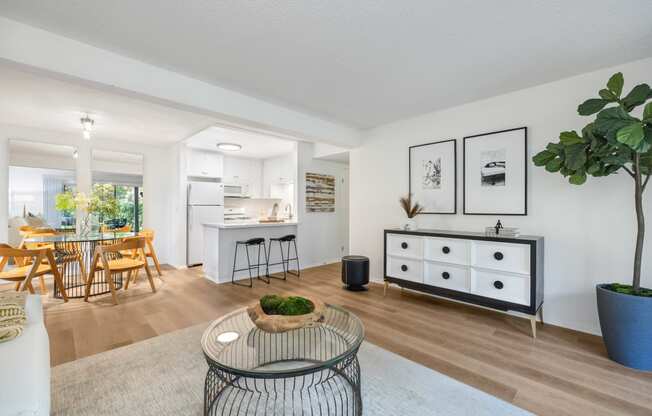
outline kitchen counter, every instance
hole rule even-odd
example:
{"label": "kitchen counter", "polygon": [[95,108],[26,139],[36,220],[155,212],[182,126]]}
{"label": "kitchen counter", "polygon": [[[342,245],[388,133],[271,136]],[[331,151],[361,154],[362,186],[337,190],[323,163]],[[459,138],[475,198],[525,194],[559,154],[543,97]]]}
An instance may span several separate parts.
{"label": "kitchen counter", "polygon": [[265,223],[257,222],[244,222],[222,223],[206,223],[202,225],[209,228],[228,229],[258,228],[267,227],[277,227],[298,225],[298,222],[294,220],[290,221],[280,222]]}
{"label": "kitchen counter", "polygon": [[[270,254],[270,263],[281,263],[279,241],[271,242],[271,238],[276,238],[291,234],[297,235],[298,222],[294,220],[280,223],[263,223],[251,221],[228,223],[221,222],[217,223],[203,223],[204,241],[204,253],[203,264],[204,276],[211,281],[218,283],[231,282],[233,271],[236,241],[244,241],[253,238],[264,238],[266,243],[265,248],[261,247],[260,260],[264,264],[266,254]],[[246,250],[249,250],[251,263],[258,261],[258,246],[249,247],[241,246],[238,251],[238,257],[236,261],[236,269],[241,269],[247,266]],[[235,273],[234,279],[249,279],[249,272],[244,270]],[[270,273],[283,272],[283,267],[279,264],[268,267]],[[267,266],[260,266],[260,273],[264,275],[267,271]],[[284,251],[288,250],[287,243],[284,243]],[[294,246],[291,253],[294,254]],[[293,262],[292,268],[296,267]],[[254,269],[252,273],[257,273]]]}

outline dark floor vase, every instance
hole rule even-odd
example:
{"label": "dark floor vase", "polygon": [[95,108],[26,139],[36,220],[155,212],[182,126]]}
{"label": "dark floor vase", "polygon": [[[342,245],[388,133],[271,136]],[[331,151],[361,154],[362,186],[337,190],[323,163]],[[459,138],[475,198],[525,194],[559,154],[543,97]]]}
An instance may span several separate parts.
{"label": "dark floor vase", "polygon": [[607,285],[597,285],[597,300],[600,323],[608,354],[611,359],[628,367],[639,370],[652,371],[652,298],[628,295],[619,293],[606,289]]}

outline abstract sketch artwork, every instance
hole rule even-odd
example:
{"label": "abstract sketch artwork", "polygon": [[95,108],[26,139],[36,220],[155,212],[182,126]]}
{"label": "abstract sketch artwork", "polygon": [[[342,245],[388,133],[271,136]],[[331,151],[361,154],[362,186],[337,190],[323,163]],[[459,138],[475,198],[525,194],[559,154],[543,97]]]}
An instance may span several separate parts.
{"label": "abstract sketch artwork", "polygon": [[437,157],[436,159],[432,160],[427,160],[423,161],[423,176],[422,189],[440,189],[441,185],[442,176],[441,161],[441,157]]}

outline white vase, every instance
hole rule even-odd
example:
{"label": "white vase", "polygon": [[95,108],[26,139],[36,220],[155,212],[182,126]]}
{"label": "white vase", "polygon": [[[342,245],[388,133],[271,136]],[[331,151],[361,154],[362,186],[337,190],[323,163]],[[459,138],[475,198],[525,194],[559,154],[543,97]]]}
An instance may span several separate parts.
{"label": "white vase", "polygon": [[403,229],[406,231],[413,231],[417,229],[417,224],[415,219],[413,218],[407,218],[403,226]]}

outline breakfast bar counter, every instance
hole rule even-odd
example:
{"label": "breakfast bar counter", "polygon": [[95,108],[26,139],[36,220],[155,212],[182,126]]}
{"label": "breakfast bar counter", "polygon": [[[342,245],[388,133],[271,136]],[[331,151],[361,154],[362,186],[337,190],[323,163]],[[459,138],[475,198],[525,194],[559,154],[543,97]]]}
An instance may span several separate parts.
{"label": "breakfast bar counter", "polygon": [[[236,241],[245,241],[252,238],[265,238],[267,252],[271,250],[269,263],[280,263],[280,249],[276,241],[270,249],[270,238],[276,238],[291,234],[297,235],[297,221],[292,221],[265,223],[257,222],[211,223],[204,224],[204,258],[203,267],[205,278],[217,283],[231,282],[235,251]],[[238,258],[235,263],[235,269],[247,268],[247,257],[242,245],[238,252]],[[249,254],[252,264],[258,261],[258,247],[249,247]],[[236,272],[235,280],[250,278],[247,270]],[[270,266],[270,273],[283,272],[281,265]],[[265,255],[261,250],[260,257],[260,263],[265,263]],[[266,269],[264,265],[260,269],[261,276],[266,273]],[[251,271],[255,277],[256,270]],[[265,284],[260,281],[254,283]]]}
{"label": "breakfast bar counter", "polygon": [[235,222],[213,223],[204,224],[205,227],[224,229],[238,229],[249,228],[272,227],[280,227],[296,225],[299,224],[295,221],[266,222],[252,221],[247,222]]}

